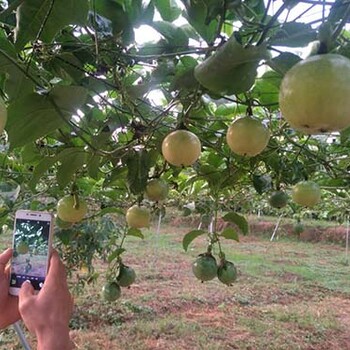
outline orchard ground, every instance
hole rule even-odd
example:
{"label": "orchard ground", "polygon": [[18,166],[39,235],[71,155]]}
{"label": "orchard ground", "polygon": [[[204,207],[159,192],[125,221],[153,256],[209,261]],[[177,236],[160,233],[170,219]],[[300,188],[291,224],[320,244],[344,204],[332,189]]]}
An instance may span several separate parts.
{"label": "orchard ground", "polygon": [[[196,228],[197,221],[189,217],[185,219],[176,219],[163,224],[159,233],[155,233],[156,222],[150,230],[144,231],[146,239],[127,238],[124,262],[136,269],[137,281],[128,289],[123,289],[121,299],[111,304],[100,299],[101,286],[104,282],[102,275],[96,284],[87,286],[80,295],[75,296],[76,307],[71,323],[72,337],[78,349],[129,349],[135,350],[158,349],[170,350],[189,349],[236,349],[253,350],[257,349],[286,350],[296,349],[339,350],[350,349],[350,267],[345,258],[344,239],[346,228],[335,223],[321,224],[317,222],[308,223],[306,230],[299,239],[290,235],[292,225],[287,221],[280,227],[278,238],[271,243],[269,239],[275,224],[275,219],[263,218],[250,219],[251,235],[241,238],[241,242],[225,241],[224,248],[227,258],[235,263],[239,271],[239,278],[233,286],[227,287],[217,280],[201,283],[192,275],[191,264],[197,255],[205,251],[205,240],[201,236],[192,243],[188,252],[183,251],[181,242],[185,233]],[[0,334],[0,349],[22,349],[14,331],[10,328]],[[9,243],[10,238],[3,235],[0,239],[2,249]],[[99,261],[95,267],[102,273],[107,267]],[[28,340],[35,346],[34,339],[28,335]]]}

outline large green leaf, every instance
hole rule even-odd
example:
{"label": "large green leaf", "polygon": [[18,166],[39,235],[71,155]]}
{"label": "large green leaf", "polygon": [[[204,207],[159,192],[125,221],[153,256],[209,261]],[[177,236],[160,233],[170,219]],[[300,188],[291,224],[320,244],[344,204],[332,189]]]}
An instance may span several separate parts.
{"label": "large green leaf", "polygon": [[311,25],[303,23],[295,22],[288,22],[281,26],[281,27],[274,35],[270,40],[271,45],[281,46],[296,47],[302,47],[308,45],[312,41],[317,39],[317,33],[315,29],[313,29]]}
{"label": "large green leaf", "polygon": [[239,236],[237,232],[237,231],[230,227],[226,227],[221,233],[220,236],[225,238],[227,239],[231,239],[236,241],[239,242]]}
{"label": "large green leaf", "polygon": [[184,16],[191,25],[200,35],[203,39],[209,43],[213,41],[215,37],[217,29],[218,21],[217,19],[211,20],[208,24],[207,19],[208,11],[208,7],[205,1],[203,0],[192,1],[182,0],[187,10],[183,14]]}
{"label": "large green leaf", "polygon": [[144,150],[139,151],[131,152],[127,160],[128,172],[127,180],[130,191],[134,194],[141,194],[145,190],[147,183],[148,177],[148,173],[152,165],[154,164],[154,160],[152,152],[148,152]]}
{"label": "large green leaf", "polygon": [[283,76],[289,69],[301,60],[302,59],[298,56],[292,53],[288,52],[284,52],[279,55],[279,56],[275,57],[267,62],[271,68],[281,75]]}
{"label": "large green leaf", "polygon": [[84,88],[76,86],[56,86],[50,93],[43,95],[35,93],[29,94],[11,102],[8,111],[8,120],[6,128],[9,138],[11,148],[22,146],[29,142],[34,141],[41,137],[45,136],[51,132],[66,124],[67,121],[86,100],[87,92]]}
{"label": "large green leaf", "polygon": [[144,239],[144,236],[141,230],[137,228],[129,228],[126,235],[135,237],[139,238]]}
{"label": "large green leaf", "polygon": [[29,185],[32,190],[35,190],[35,188],[38,182],[43,175],[56,163],[57,159],[56,157],[46,157],[42,159],[42,160],[34,169],[33,174],[29,183]]}
{"label": "large green leaf", "polygon": [[33,81],[29,78],[29,74],[33,74],[32,73],[33,64],[26,67],[20,62],[17,59],[15,48],[5,35],[4,31],[0,30],[0,73],[6,73],[5,90],[10,99],[15,99],[27,94],[28,94],[34,90],[34,85]]}
{"label": "large green leaf", "polygon": [[281,75],[273,71],[266,71],[261,77],[256,79],[255,87],[252,90],[252,96],[258,98],[259,102],[267,107],[271,110],[275,110],[278,108],[279,94],[279,87],[282,79]]}
{"label": "large green leaf", "polygon": [[61,163],[58,169],[57,174],[57,181],[60,187],[63,188],[72,180],[73,176],[78,169],[81,169],[86,162],[88,154],[87,152],[80,148],[67,148],[62,151],[57,157],[58,161]]}
{"label": "large green leaf", "polygon": [[238,214],[234,212],[230,212],[223,216],[223,220],[229,222],[233,223],[241,230],[244,235],[247,235],[249,232],[249,228],[247,220],[241,215]]}
{"label": "large green leaf", "polygon": [[78,24],[83,25],[86,23],[88,10],[88,1],[86,0],[29,0],[25,0],[17,10],[17,23],[15,33],[15,44],[17,49],[21,49],[30,41],[38,39],[47,42],[51,42],[59,30],[70,24]]}
{"label": "large green leaf", "polygon": [[237,94],[248,91],[254,83],[256,78],[258,65],[261,60],[268,57],[267,51],[265,46],[255,46],[243,47],[236,39],[234,34],[226,43],[211,56],[199,65],[195,67],[194,73],[195,77],[201,84],[212,92],[225,95]]}
{"label": "large green leaf", "polygon": [[177,6],[177,4],[175,0],[154,0],[155,4],[155,5],[161,16],[163,20],[171,22],[178,18],[181,13],[181,9]]}
{"label": "large green leaf", "polygon": [[184,251],[187,251],[188,247],[193,240],[198,237],[206,233],[204,230],[194,230],[189,232],[183,237],[183,239],[182,243]]}
{"label": "large green leaf", "polygon": [[111,21],[112,31],[115,36],[119,35],[128,30],[130,26],[130,20],[128,15],[126,11],[126,6],[124,2],[122,4],[112,0],[100,0],[95,2],[94,11],[95,9],[97,13]]}
{"label": "large green leaf", "polygon": [[188,42],[188,38],[185,32],[186,31],[183,31],[181,27],[176,26],[173,24],[169,22],[164,22],[166,21],[160,22],[157,21],[152,23],[152,27],[158,31],[169,43],[171,45],[176,47],[187,46]]}

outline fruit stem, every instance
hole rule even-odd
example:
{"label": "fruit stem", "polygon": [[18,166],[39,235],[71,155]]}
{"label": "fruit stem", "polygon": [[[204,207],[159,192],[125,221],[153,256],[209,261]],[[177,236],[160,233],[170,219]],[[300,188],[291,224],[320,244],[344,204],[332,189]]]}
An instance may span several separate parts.
{"label": "fruit stem", "polygon": [[78,210],[80,206],[79,197],[77,193],[73,193],[73,208]]}

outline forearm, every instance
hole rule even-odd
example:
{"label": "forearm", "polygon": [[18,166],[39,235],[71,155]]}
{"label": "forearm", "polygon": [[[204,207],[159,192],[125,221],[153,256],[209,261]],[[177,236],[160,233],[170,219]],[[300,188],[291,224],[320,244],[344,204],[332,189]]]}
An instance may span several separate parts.
{"label": "forearm", "polygon": [[45,331],[40,332],[36,334],[38,343],[37,350],[70,350],[74,348],[74,347],[69,335],[69,327],[63,327],[65,328],[55,329],[55,328]]}

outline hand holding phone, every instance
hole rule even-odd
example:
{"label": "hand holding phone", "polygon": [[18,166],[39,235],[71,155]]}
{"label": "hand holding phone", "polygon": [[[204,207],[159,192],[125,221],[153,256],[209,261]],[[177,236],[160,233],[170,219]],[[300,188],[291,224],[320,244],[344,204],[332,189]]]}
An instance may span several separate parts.
{"label": "hand holding phone", "polygon": [[0,254],[0,330],[7,327],[20,319],[20,315],[18,309],[18,298],[9,294],[9,273],[8,264],[10,260],[12,255],[12,249],[8,249],[1,253]]}
{"label": "hand holding phone", "polygon": [[13,241],[13,252],[11,265],[10,282],[10,286],[9,293],[13,295],[18,295],[22,284],[28,279],[36,291],[40,291],[44,284],[47,272],[51,248],[53,228],[53,218],[51,214],[46,212],[20,210],[16,212],[15,219]]}

